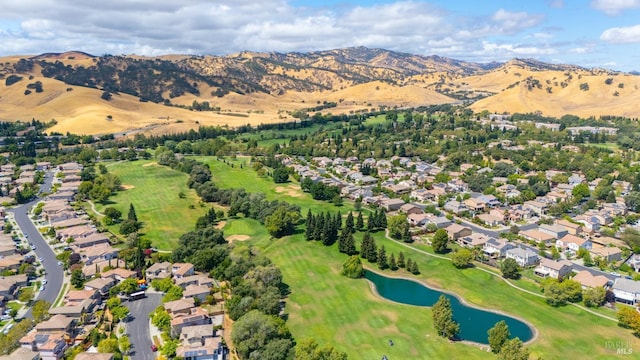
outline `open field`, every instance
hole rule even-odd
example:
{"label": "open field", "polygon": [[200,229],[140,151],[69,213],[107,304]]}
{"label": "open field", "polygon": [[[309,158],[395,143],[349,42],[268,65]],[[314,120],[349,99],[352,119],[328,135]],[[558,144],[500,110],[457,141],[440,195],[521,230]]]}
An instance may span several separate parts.
{"label": "open field", "polygon": [[[179,237],[184,233],[193,229],[197,218],[205,213],[208,207],[199,207],[199,199],[194,191],[186,186],[188,176],[180,172],[158,164],[152,161],[140,161],[111,163],[107,165],[109,172],[120,177],[125,190],[119,192],[109,199],[114,203],[109,205],[97,204],[96,208],[101,213],[106,206],[112,206],[123,212],[123,218],[126,218],[130,202],[134,205],[138,218],[143,224],[142,233],[151,240],[154,246],[161,250],[172,250],[176,245]],[[118,234],[118,224],[109,229]],[[180,191],[184,192],[185,198],[181,199],[178,195]]]}

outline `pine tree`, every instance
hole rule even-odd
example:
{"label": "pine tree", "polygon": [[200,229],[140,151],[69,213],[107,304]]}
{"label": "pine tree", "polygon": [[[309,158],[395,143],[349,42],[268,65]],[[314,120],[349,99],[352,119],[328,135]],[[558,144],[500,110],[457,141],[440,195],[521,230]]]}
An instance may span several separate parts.
{"label": "pine tree", "polygon": [[370,233],[365,233],[361,242],[360,253],[360,257],[363,258],[367,259],[371,246],[371,238],[369,234]]}
{"label": "pine tree", "polygon": [[391,253],[389,257],[389,268],[394,271],[398,270],[398,268],[395,257],[393,253]]}
{"label": "pine tree", "polygon": [[404,268],[405,266],[405,260],[403,252],[401,251],[399,254],[397,261],[397,266],[400,268]]}
{"label": "pine tree", "polygon": [[334,219],[334,228],[337,229],[341,229],[342,227],[342,217],[340,212],[338,211],[335,216]]}
{"label": "pine tree", "polygon": [[325,218],[324,225],[322,233],[322,240],[324,245],[328,246],[332,245],[335,241],[333,234],[334,223],[331,221],[331,217],[327,212],[327,217]]}
{"label": "pine tree", "polygon": [[363,215],[361,210],[358,214],[356,221],[356,228],[359,232],[360,231],[364,230],[364,220]]}
{"label": "pine tree", "polygon": [[343,252],[349,255],[353,255],[357,254],[357,251],[355,245],[355,240],[352,233],[350,232],[343,232],[341,235],[340,240],[342,243],[342,248],[341,252]]}
{"label": "pine tree", "polygon": [[409,243],[413,242],[410,231],[410,227],[409,223],[405,223],[404,226],[402,236],[402,240],[407,243]]}
{"label": "pine tree", "polygon": [[307,241],[312,240],[314,239],[315,223],[313,214],[312,214],[310,208],[307,214],[306,221],[305,238]]}
{"label": "pine tree", "polygon": [[355,232],[355,228],[353,215],[351,211],[348,214],[345,224],[345,229],[351,233],[353,233]]}
{"label": "pine tree", "polygon": [[376,211],[374,214],[370,214],[367,219],[367,231],[370,232],[375,230],[375,222],[377,211],[376,209]]}
{"label": "pine tree", "polygon": [[413,265],[413,262],[409,257],[406,261],[406,267],[405,267],[407,271],[411,272],[411,269]]}
{"label": "pine tree", "polygon": [[380,213],[379,226],[380,229],[386,229],[387,227],[387,219],[385,211],[381,209]]}
{"label": "pine tree", "polygon": [[385,248],[384,249],[384,245],[382,245],[379,250],[377,256],[377,260],[378,268],[382,270],[387,269],[389,266]]}
{"label": "pine tree", "polygon": [[412,262],[411,273],[415,275],[421,274],[418,267],[417,262]]}
{"label": "pine tree", "polygon": [[368,253],[366,257],[369,262],[373,263],[377,261],[377,247],[375,241],[372,236],[368,233],[365,233],[365,237],[369,236],[369,242]]}
{"label": "pine tree", "polygon": [[127,216],[128,220],[133,220],[131,221],[137,222],[138,220],[135,210],[134,206],[131,202]]}
{"label": "pine tree", "polygon": [[442,294],[432,308],[432,312],[433,324],[438,334],[443,337],[450,339],[454,338],[459,331],[459,324],[453,319],[453,315],[450,300]]}
{"label": "pine tree", "polygon": [[322,240],[325,219],[323,213],[321,213],[314,217],[314,222],[313,239],[316,240]]}

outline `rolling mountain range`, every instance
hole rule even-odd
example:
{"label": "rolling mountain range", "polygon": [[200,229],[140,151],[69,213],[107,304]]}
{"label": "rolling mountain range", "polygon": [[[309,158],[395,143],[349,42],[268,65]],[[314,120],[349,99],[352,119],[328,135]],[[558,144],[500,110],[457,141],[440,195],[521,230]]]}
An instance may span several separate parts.
{"label": "rolling mountain range", "polygon": [[443,103],[467,103],[474,111],[507,112],[538,112],[546,115],[559,116],[569,113],[581,116],[612,115],[638,117],[640,111],[635,106],[640,98],[640,76],[601,69],[588,69],[572,65],[550,64],[531,59],[516,59],[503,63],[478,64],[436,56],[426,56],[360,47],[303,53],[262,53],[244,52],[222,56],[169,55],[156,57],[93,55],[80,52],[48,53],[35,56],[17,56],[2,58],[0,69],[0,120],[56,119],[54,130],[87,133],[119,132],[152,126],[162,132],[206,124],[231,125],[287,121],[295,111],[347,113],[372,110],[380,106],[405,107]]}

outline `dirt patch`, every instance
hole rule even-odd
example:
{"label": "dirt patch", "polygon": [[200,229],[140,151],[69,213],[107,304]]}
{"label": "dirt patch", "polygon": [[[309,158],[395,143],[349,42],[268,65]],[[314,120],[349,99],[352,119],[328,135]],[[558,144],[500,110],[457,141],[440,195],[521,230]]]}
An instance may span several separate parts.
{"label": "dirt patch", "polygon": [[220,229],[224,228],[225,224],[226,226],[226,221],[220,221],[215,227],[216,229]]}
{"label": "dirt patch", "polygon": [[123,190],[127,190],[135,188],[135,186],[131,185],[123,184],[120,186]]}
{"label": "dirt patch", "polygon": [[230,243],[234,241],[245,241],[249,239],[250,237],[247,235],[231,235],[227,237],[226,236],[226,240],[230,242]]}
{"label": "dirt patch", "polygon": [[283,193],[289,196],[294,197],[298,197],[302,196],[302,194],[300,190],[289,186],[287,187],[279,186],[274,189],[278,193]]}
{"label": "dirt patch", "polygon": [[146,167],[158,165],[158,163],[156,162],[152,162],[142,165],[142,167]]}

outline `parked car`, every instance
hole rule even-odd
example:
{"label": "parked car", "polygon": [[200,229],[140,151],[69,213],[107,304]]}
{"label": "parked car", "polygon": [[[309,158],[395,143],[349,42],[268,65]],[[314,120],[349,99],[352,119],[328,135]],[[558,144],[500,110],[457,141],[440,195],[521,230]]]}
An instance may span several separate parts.
{"label": "parked car", "polygon": [[158,349],[156,345],[154,344],[151,345],[151,350],[152,352],[156,352]]}

